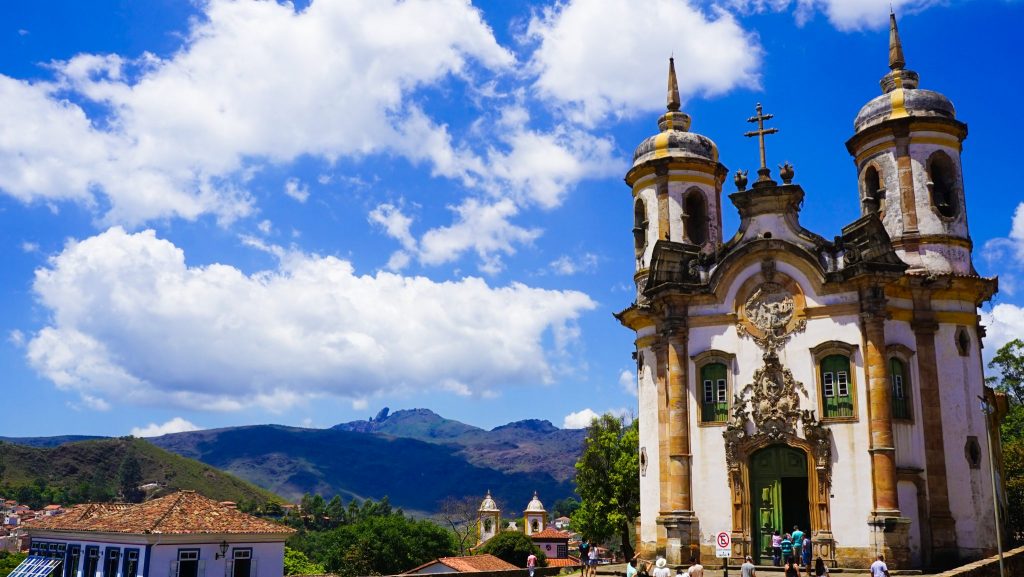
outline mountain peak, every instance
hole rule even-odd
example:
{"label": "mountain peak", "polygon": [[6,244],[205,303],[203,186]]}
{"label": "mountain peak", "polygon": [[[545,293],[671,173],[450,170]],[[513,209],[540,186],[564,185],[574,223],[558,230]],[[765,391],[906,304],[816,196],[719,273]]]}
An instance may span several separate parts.
{"label": "mountain peak", "polygon": [[555,432],[560,430],[547,420],[535,419],[526,419],[509,423],[492,429],[492,432],[504,430],[509,430],[513,429],[524,430],[545,434]]}

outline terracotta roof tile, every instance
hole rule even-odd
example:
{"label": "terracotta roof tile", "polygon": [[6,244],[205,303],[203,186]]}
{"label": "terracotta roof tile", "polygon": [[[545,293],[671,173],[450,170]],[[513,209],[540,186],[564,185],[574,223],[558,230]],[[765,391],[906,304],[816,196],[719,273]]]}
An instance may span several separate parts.
{"label": "terracotta roof tile", "polygon": [[547,567],[573,567],[578,566],[581,564],[579,560],[575,558],[570,557],[570,558],[559,559],[555,558],[547,558]]}
{"label": "terracotta roof tile", "polygon": [[470,572],[491,571],[514,570],[519,568],[493,555],[487,554],[482,555],[455,557],[446,557],[437,559],[439,562],[459,572]]}
{"label": "terracotta roof tile", "polygon": [[74,506],[63,514],[32,521],[25,526],[30,529],[39,529],[147,534],[206,534],[210,533],[269,534],[286,534],[295,532],[291,528],[246,514],[190,491],[183,491],[140,504],[91,504]]}
{"label": "terracotta roof tile", "polygon": [[571,536],[569,532],[561,531],[550,526],[537,533],[532,534],[530,538],[537,539],[564,539],[568,540]]}

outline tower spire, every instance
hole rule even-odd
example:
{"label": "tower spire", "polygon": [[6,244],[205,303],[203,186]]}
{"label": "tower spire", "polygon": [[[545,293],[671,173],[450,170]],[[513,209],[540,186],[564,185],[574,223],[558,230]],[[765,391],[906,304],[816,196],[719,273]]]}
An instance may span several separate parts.
{"label": "tower spire", "polygon": [[667,98],[667,109],[674,112],[680,110],[681,105],[676,74],[674,64],[674,57],[670,57],[670,62],[668,79]]}
{"label": "tower spire", "polygon": [[899,70],[903,70],[906,64],[897,25],[896,17],[891,8],[890,13],[890,28],[889,51],[889,68],[894,71]]}

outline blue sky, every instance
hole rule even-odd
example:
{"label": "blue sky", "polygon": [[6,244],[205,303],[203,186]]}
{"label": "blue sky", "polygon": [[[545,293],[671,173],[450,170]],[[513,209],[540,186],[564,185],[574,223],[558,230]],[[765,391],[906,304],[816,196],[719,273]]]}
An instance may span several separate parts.
{"label": "blue sky", "polygon": [[[0,327],[4,417],[0,435],[141,434],[269,422],[320,427],[372,415],[382,408],[425,408],[484,428],[531,417],[575,427],[592,411],[634,411],[632,337],[610,315],[631,303],[632,251],[630,193],[622,180],[634,147],[654,131],[664,104],[667,57],[674,53],[691,129],[714,139],[729,170],[757,168],[756,144],[742,136],[755,103],[762,102],[780,133],[768,139],[769,162],[791,161],[806,192],[803,225],[829,238],[858,216],[856,175],[844,145],[859,107],[879,93],[878,79],[887,71],[887,0],[568,1],[555,3],[354,0],[342,2],[6,2],[0,9]],[[1024,331],[1024,288],[1016,290],[1024,262],[1024,198],[1015,183],[1024,118],[1015,103],[1023,92],[1017,27],[1024,17],[1020,1],[895,1],[909,69],[920,72],[921,86],[948,94],[971,131],[962,152],[969,222],[979,273],[1000,276],[1001,292],[982,313],[990,331],[986,353]],[[736,212],[725,202],[725,237],[737,226]]]}

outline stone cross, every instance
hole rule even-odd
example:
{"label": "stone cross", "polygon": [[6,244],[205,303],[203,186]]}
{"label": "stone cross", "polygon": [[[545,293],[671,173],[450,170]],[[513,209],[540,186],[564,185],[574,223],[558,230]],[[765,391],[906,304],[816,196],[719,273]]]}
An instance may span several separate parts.
{"label": "stone cross", "polygon": [[756,108],[757,115],[750,117],[747,121],[752,123],[756,122],[758,125],[758,130],[746,132],[743,136],[750,137],[757,136],[759,140],[761,167],[758,169],[759,181],[765,181],[769,180],[770,170],[767,166],[766,161],[766,153],[764,136],[770,134],[774,134],[778,132],[777,128],[764,129],[764,121],[773,118],[773,114],[762,115],[762,104],[757,103]]}

